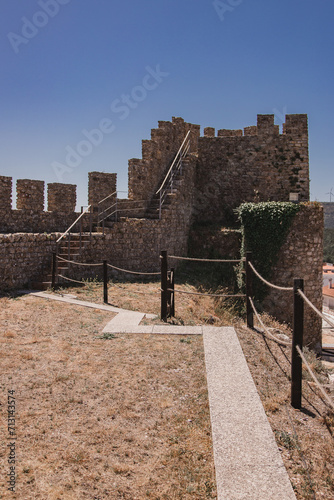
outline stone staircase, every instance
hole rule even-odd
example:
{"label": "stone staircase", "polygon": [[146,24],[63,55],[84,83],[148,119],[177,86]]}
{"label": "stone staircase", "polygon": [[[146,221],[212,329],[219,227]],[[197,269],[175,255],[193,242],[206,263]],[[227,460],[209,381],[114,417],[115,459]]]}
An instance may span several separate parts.
{"label": "stone staircase", "polygon": [[[74,261],[79,261],[82,250],[88,248],[92,240],[90,239],[102,236],[96,232],[92,232],[92,234],[88,233],[71,233],[70,238],[70,244],[68,244],[68,240],[62,240],[58,248],[58,256],[64,259]],[[52,261],[50,264],[40,275],[40,279],[32,282],[30,287],[35,290],[45,290],[52,287]],[[59,260],[58,260],[58,274],[66,276],[69,270],[69,263]],[[64,279],[58,276],[57,285],[69,283]]]}
{"label": "stone staircase", "polygon": [[[71,261],[80,261],[80,257],[83,250],[88,248],[91,243],[92,238],[104,236],[104,232],[109,230],[116,224],[126,218],[131,219],[138,219],[159,220],[164,212],[172,206],[178,192],[184,181],[184,171],[187,167],[187,163],[188,143],[186,144],[189,134],[189,131],[171,166],[167,167],[161,182],[160,190],[154,194],[149,202],[137,200],[125,199],[117,199],[115,204],[116,208],[111,215],[107,215],[102,220],[98,218],[101,212],[95,207],[91,208],[94,220],[90,224],[90,232],[83,232],[80,228],[80,233],[75,232],[71,234],[70,230],[75,227],[76,223],[72,225],[62,239],[58,246],[57,254],[60,258]],[[50,268],[41,272],[41,278],[31,283],[31,288],[41,290],[46,290],[52,286],[51,261]],[[69,272],[71,264],[59,259],[57,261],[57,285],[61,284],[70,283],[59,275],[66,276]],[[87,221],[83,215],[77,219],[81,219],[80,224],[84,221],[85,228],[87,231]],[[184,143],[187,149],[182,151]]]}

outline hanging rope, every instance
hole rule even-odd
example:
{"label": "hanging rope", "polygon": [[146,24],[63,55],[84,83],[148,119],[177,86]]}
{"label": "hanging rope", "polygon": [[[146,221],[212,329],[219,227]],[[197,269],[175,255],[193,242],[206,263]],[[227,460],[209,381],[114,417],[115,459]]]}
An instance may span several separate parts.
{"label": "hanging rope", "polygon": [[299,346],[296,346],[298,353],[314,381],[321,392],[326,401],[333,411],[334,409],[334,403],[329,397],[326,393],[319,381],[317,379],[315,375],[307,361],[301,350]]}
{"label": "hanging rope", "polygon": [[119,268],[110,264],[107,264],[110,268],[123,272],[136,275],[142,275],[153,276],[157,276],[161,274],[160,272],[151,272],[153,273],[145,272],[137,272]]}
{"label": "hanging rope", "polygon": [[281,287],[273,284],[266,280],[260,275],[251,262],[248,262],[249,265],[258,278],[266,284],[272,288],[284,291],[293,291],[293,287]]}
{"label": "hanging rope", "polygon": [[208,293],[190,292],[182,290],[171,289],[167,289],[167,291],[172,292],[190,295],[204,296],[217,297],[243,297],[243,298],[247,295],[241,294],[237,294],[233,295],[229,294],[212,294]]}
{"label": "hanging rope", "polygon": [[192,258],[176,256],[172,256],[170,255],[167,257],[173,259],[177,260],[181,260],[197,262],[203,262],[222,263],[239,263],[245,259],[233,260],[213,259],[208,259]]}
{"label": "hanging rope", "polygon": [[288,347],[291,347],[292,343],[293,342],[289,342],[281,340],[272,335],[269,330],[264,324],[262,320],[257,312],[252,299],[253,298],[249,297],[249,300],[253,310],[255,314],[257,319],[267,335],[266,336],[270,339],[281,345]]}
{"label": "hanging rope", "polygon": [[57,256],[58,259],[67,263],[74,264],[82,266],[101,266],[104,264],[102,263],[83,263],[75,261],[68,260],[63,258],[59,256]]}
{"label": "hanging rope", "polygon": [[325,321],[334,328],[334,323],[333,323],[324,315],[320,312],[300,289],[298,289],[298,292],[299,294],[309,306],[310,307]]}
{"label": "hanging rope", "polygon": [[80,284],[86,284],[82,281],[80,281],[74,280],[60,274],[57,275],[62,278],[71,282],[77,283]]}

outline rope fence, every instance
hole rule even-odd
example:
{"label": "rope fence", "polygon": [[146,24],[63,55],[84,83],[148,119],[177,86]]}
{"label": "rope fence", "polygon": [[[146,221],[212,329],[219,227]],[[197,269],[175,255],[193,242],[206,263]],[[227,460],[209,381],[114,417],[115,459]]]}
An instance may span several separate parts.
{"label": "rope fence", "polygon": [[168,258],[172,260],[205,263],[239,263],[245,261],[245,259],[210,259],[186,257],[183,256],[167,255],[167,251],[162,251],[160,255],[161,265],[161,319],[167,322],[167,318],[175,315],[175,294],[183,294],[192,296],[220,298],[246,298],[246,294],[227,294],[199,292],[192,292],[185,290],[176,290],[174,285],[175,283],[175,275],[173,267],[170,272],[168,269]]}
{"label": "rope fence", "polygon": [[71,282],[79,284],[84,284],[84,281],[80,281],[72,279],[62,275],[63,274],[58,274],[58,276],[70,282]]}
{"label": "rope fence", "polygon": [[[63,275],[58,272],[58,261],[73,265],[88,267],[99,267],[103,266],[103,285],[104,303],[108,303],[108,268],[109,268],[125,273],[133,275],[144,276],[160,276],[161,272],[141,272],[129,270],[117,267],[110,264],[105,260],[99,263],[85,263],[66,259],[60,256],[53,252],[52,267],[52,282],[51,287],[54,288],[56,287],[56,282],[58,277],[70,282],[83,285],[86,282],[73,279]],[[156,292],[150,293],[139,291],[132,292],[145,295],[151,295],[154,293],[159,293],[159,289]],[[112,284],[118,288],[123,288],[118,286],[114,283]]]}
{"label": "rope fence", "polygon": [[190,295],[205,296],[221,298],[236,297],[240,297],[244,298],[247,296],[244,294],[233,294],[235,295],[229,294],[213,294],[209,293],[193,292],[181,290],[173,289],[169,289],[168,287],[167,291],[175,293],[178,293]]}
{"label": "rope fence", "polygon": [[301,290],[298,291],[298,292],[303,299],[307,304],[310,308],[311,307],[316,314],[330,325],[330,328],[334,328],[334,323],[331,322],[324,314],[320,312]]}
{"label": "rope fence", "polygon": [[[304,315],[304,303],[308,305],[320,318],[329,324],[330,328],[334,328],[334,323],[325,316],[308,298],[304,292],[304,279],[295,279],[292,287],[285,287],[276,285],[263,278],[253,265],[251,252],[247,252],[245,259],[202,259],[171,255],[167,256],[167,251],[161,251],[160,257],[161,267],[160,272],[143,272],[124,269],[110,264],[105,260],[99,263],[84,263],[70,260],[53,253],[52,284],[54,288],[56,275],[65,280],[82,285],[85,282],[72,279],[57,273],[57,265],[58,261],[73,265],[89,267],[103,267],[103,278],[104,302],[108,304],[108,269],[136,276],[161,276],[161,288],[150,292],[132,291],[136,294],[149,295],[161,294],[161,319],[166,322],[168,317],[175,316],[175,294],[183,294],[191,296],[221,298],[246,298],[246,304],[247,326],[254,330],[254,314],[262,329],[261,334],[281,346],[292,348],[291,353],[291,403],[294,408],[301,409],[302,387],[302,364],[303,362],[325,400],[327,405],[334,411],[334,403],[328,395],[313,372],[302,351],[303,347]],[[173,260],[206,263],[238,263],[245,262],[246,292],[234,294],[222,293],[193,292],[182,289],[175,289],[175,269],[168,270],[168,257]],[[253,274],[269,287],[280,291],[293,292],[293,337],[292,342],[281,339],[272,334],[263,322],[254,304],[253,283]],[[117,284],[113,283],[116,288],[127,290]]]}
{"label": "rope fence", "polygon": [[283,291],[293,291],[293,287],[284,287],[273,284],[263,278],[255,268],[253,265],[251,261],[248,263],[251,268],[257,277],[264,283],[270,287],[276,289]]}
{"label": "rope fence", "polygon": [[330,398],[325,391],[323,387],[318,380],[315,375],[305,357],[299,346],[296,347],[298,353],[306,367],[312,378],[322,394],[324,398],[332,410],[334,410],[334,403]]}
{"label": "rope fence", "polygon": [[176,260],[191,261],[196,262],[200,262],[219,263],[239,263],[243,261],[244,259],[229,260],[223,259],[205,259],[195,258],[176,256],[168,255],[168,258]]}
{"label": "rope fence", "polygon": [[269,329],[265,326],[256,309],[253,301],[252,298],[249,298],[250,301],[255,315],[257,319],[264,331],[263,334],[266,333],[267,338],[268,338],[273,341],[280,345],[287,347],[291,347],[293,342],[289,341],[289,342],[279,339],[270,333]]}
{"label": "rope fence", "polygon": [[[291,356],[291,403],[294,408],[301,409],[302,387],[302,363],[304,363],[312,378],[331,409],[334,410],[334,404],[327,394],[315,375],[302,352],[303,346],[304,318],[304,303],[306,303],[316,314],[330,325],[330,328],[334,328],[334,323],[329,320],[308,298],[304,292],[304,279],[294,279],[293,287],[288,287],[278,286],[268,281],[257,271],[252,262],[252,254],[247,251],[246,260],[246,283],[247,307],[250,311],[247,311],[247,326],[253,329],[253,313],[258,321],[265,333],[268,338],[276,342],[277,344],[292,347]],[[252,278],[250,274],[249,269],[264,283],[271,288],[282,291],[293,292],[293,337],[292,342],[286,342],[275,337],[264,324],[255,307],[253,299],[253,293]]]}
{"label": "rope fence", "polygon": [[110,264],[106,264],[111,268],[125,273],[136,275],[156,276],[160,276],[161,273],[159,272],[140,272],[132,271],[124,269],[114,266]]}
{"label": "rope fence", "polygon": [[82,266],[94,267],[95,266],[101,266],[103,265],[103,261],[102,263],[83,263],[75,261],[65,259],[59,256],[57,256],[57,259],[63,262],[77,265]]}

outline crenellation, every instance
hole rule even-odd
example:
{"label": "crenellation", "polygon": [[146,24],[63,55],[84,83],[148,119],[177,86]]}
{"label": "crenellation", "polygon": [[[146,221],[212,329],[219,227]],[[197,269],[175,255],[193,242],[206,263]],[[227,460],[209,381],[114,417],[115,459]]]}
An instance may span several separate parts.
{"label": "crenellation", "polygon": [[12,177],[0,176],[0,208],[1,212],[2,210],[6,211],[11,209],[12,205]]}
{"label": "crenellation", "polygon": [[18,210],[30,210],[35,212],[44,211],[44,181],[33,180],[25,179],[19,179],[16,184],[17,198],[16,205]]}
{"label": "crenellation", "polygon": [[67,213],[75,212],[76,202],[76,185],[67,184],[61,183],[48,183],[48,211]]}
{"label": "crenellation", "polygon": [[208,127],[204,128],[204,137],[215,137],[215,128],[211,127]]}
{"label": "crenellation", "polygon": [[[223,225],[235,222],[233,210],[245,201],[288,201],[291,192],[298,193],[300,201],[309,201],[309,169],[307,115],[287,115],[282,134],[274,123],[274,115],[258,115],[257,126],[245,127],[244,131],[220,129],[216,138],[213,126],[204,128],[204,137],[200,137],[200,126],[185,122],[182,118],[174,117],[171,122],[160,121],[157,128],[151,130],[151,139],[142,141],[142,158],[129,159],[129,199],[122,202],[125,210],[118,221],[108,228],[104,237],[93,238],[90,246],[79,255],[83,262],[108,260],[118,267],[149,272],[159,270],[159,251],[164,248],[175,255],[187,255],[189,230],[193,223]],[[37,268],[50,264],[57,237],[56,232],[63,232],[75,221],[79,214],[75,212],[76,186],[57,183],[48,184],[48,211],[44,211],[44,181],[17,180],[17,210],[11,210],[12,178],[1,176],[0,181],[0,232],[13,234],[0,234],[0,261],[3,265],[1,288],[19,287],[36,278]],[[304,265],[308,296],[321,308],[321,283],[317,284],[322,243],[321,224],[322,214],[313,212],[316,208],[310,207],[297,219],[287,246],[283,247],[281,283],[288,286],[295,270],[302,272]],[[164,206],[159,220],[149,219],[140,199],[149,204],[169,169],[188,131],[190,131],[190,151],[182,162],[183,170],[175,185],[171,204]],[[88,203],[96,208],[98,203],[108,196],[108,208],[117,199],[116,173],[89,172]],[[240,249],[233,248],[233,241],[239,242],[238,234],[219,234],[209,238],[218,247],[223,246],[222,252],[237,253]],[[271,312],[281,319],[289,305],[274,297],[270,304]],[[319,321],[310,316],[307,328],[319,331]],[[86,272],[88,277],[92,271],[78,268],[72,278],[82,279],[79,273]],[[138,201],[137,213],[133,213],[132,203]],[[315,337],[306,336],[311,345]]]}
{"label": "crenellation", "polygon": [[274,115],[263,115],[259,114],[258,116],[257,114],[257,122],[258,136],[274,135],[275,131],[274,119]]}
{"label": "crenellation", "polygon": [[284,133],[292,135],[296,138],[301,138],[307,136],[308,132],[308,118],[306,114],[292,114],[290,115],[286,115],[286,120],[284,126],[283,124]]}
{"label": "crenellation", "polygon": [[[257,126],[249,126],[244,128],[244,136],[256,136],[257,134]],[[219,136],[219,133],[218,134]]]}
{"label": "crenellation", "polygon": [[88,205],[96,205],[102,200],[115,192],[115,199],[116,197],[116,189],[117,173],[91,172],[89,173],[88,188]]}

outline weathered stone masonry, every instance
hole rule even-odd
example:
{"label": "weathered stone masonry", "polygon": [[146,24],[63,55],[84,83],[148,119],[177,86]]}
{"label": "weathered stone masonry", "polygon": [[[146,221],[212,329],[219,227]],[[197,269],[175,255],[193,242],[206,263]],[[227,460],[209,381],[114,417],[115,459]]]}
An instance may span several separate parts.
{"label": "weathered stone masonry", "polygon": [[[280,250],[277,263],[272,270],[273,282],[280,286],[293,286],[294,278],[304,278],[304,293],[321,312],[322,308],[322,273],[323,251],[323,208],[317,203],[308,205],[302,205],[293,222],[286,240]],[[293,297],[292,292],[281,291],[274,289],[270,289],[269,294],[264,301],[263,306],[265,311],[287,323],[291,323],[293,315]],[[317,351],[321,345],[321,337],[322,319],[305,303],[304,310],[304,344]]]}
{"label": "weathered stone masonry", "polygon": [[240,130],[231,131],[225,130],[218,130],[218,137],[214,137],[214,129],[205,129],[205,136],[199,138],[197,171],[195,188],[196,196],[194,214],[196,221],[222,222],[230,212],[244,202],[257,201],[289,201],[289,193],[299,193],[299,201],[309,201],[309,167],[308,144],[307,115],[287,115],[283,134],[279,134],[278,126],[274,126],[274,115],[258,115],[257,127],[248,127],[244,129],[244,133]]}
{"label": "weathered stone masonry", "polygon": [[[153,220],[145,217],[143,212],[122,217],[107,230],[105,236],[95,233],[91,245],[86,245],[79,259],[88,262],[98,262],[104,259],[117,266],[132,270],[159,271],[159,251],[166,248],[169,253],[186,255],[189,231],[193,222],[204,224],[224,223],[227,214],[242,203],[248,201],[288,201],[290,193],[298,193],[300,202],[309,200],[309,176],[307,115],[287,115],[282,135],[274,124],[274,115],[258,115],[257,125],[240,130],[219,129],[215,138],[215,129],[211,127],[204,128],[204,137],[200,137],[200,126],[184,122],[183,118],[173,118],[172,122],[159,122],[158,128],[151,131],[151,139],[142,141],[143,158],[129,160],[129,203],[144,200],[148,206],[170,166],[187,132],[190,131],[190,151],[184,163],[182,178],[177,182],[177,189],[170,198],[171,203],[163,208],[161,220]],[[17,210],[11,207],[12,178],[1,176],[0,181],[0,252],[1,289],[20,287],[38,278],[38,273],[49,266],[56,239],[79,215],[75,211],[76,193],[75,186],[55,183],[48,185],[47,211],[44,211],[44,182],[24,180],[17,181]],[[322,260],[322,221],[318,208],[309,205],[298,214],[291,233],[298,237],[286,243],[274,274],[282,285],[289,286],[294,276],[307,279],[306,293],[317,306],[321,308],[321,285],[319,271]],[[89,174],[88,203],[95,205],[102,199],[116,191],[116,174],[93,172]],[[290,300],[270,294],[266,302],[269,312],[284,320],[290,317]],[[239,236],[231,234],[231,238],[226,234],[214,237],[215,243],[230,240],[239,241]],[[233,247],[221,249],[221,255],[234,257],[238,253]],[[311,317],[307,324],[308,331],[320,328],[317,319]],[[80,277],[81,270],[73,267],[73,277]]]}

